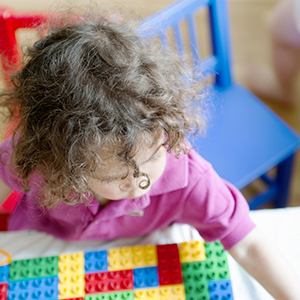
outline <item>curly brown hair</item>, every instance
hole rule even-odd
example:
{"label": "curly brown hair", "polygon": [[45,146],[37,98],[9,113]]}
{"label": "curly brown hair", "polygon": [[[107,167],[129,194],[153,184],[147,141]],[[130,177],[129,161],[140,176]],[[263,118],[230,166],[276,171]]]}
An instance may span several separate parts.
{"label": "curly brown hair", "polygon": [[[163,49],[159,44],[138,35],[136,22],[122,20],[121,24],[102,14],[89,15],[76,18],[57,22],[58,26],[52,26],[47,34],[28,49],[21,69],[11,77],[12,87],[1,94],[2,106],[9,107],[12,117],[16,114],[20,116],[13,138],[13,151],[11,163],[23,183],[24,189],[28,189],[30,177],[34,171],[42,174],[45,181],[41,203],[49,208],[63,201],[74,204],[85,200],[84,194],[88,192],[87,178],[92,175],[101,163],[101,149],[111,149],[111,153],[129,168],[133,170],[136,177],[141,175],[134,160],[135,148],[143,144],[152,145],[157,137],[164,131],[166,138],[164,145],[168,151],[174,151],[177,155],[188,150],[184,138],[189,133],[194,133],[203,128],[205,123],[205,115],[202,104],[201,85],[195,80],[190,68],[169,49]],[[70,195],[75,193],[77,200],[70,201]],[[191,110],[191,102],[198,102]]]}

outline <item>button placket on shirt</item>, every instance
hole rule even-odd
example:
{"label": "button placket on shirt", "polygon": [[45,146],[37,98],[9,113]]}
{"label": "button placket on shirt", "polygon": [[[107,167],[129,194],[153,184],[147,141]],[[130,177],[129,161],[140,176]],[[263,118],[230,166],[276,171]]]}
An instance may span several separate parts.
{"label": "button placket on shirt", "polygon": [[105,206],[102,210],[98,211],[94,216],[90,217],[90,223],[87,227],[84,235],[87,237],[99,238],[103,238],[110,236],[110,230],[113,230],[113,222],[119,217],[126,216],[130,213],[137,211],[141,211],[150,204],[150,199],[148,194],[139,199],[125,199],[109,203],[109,205]]}

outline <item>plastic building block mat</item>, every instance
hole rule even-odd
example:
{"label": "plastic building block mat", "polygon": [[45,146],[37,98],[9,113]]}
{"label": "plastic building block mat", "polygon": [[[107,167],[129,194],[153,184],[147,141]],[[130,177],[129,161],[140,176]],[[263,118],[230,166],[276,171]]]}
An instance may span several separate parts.
{"label": "plastic building block mat", "polygon": [[13,261],[9,264],[0,267],[0,300],[54,300],[67,299],[90,300],[177,300],[233,300],[233,296],[227,259],[227,253],[219,242],[211,243],[205,243],[201,241],[192,241],[179,244],[151,245],[116,248],[107,250],[61,254],[60,256],[42,257]]}

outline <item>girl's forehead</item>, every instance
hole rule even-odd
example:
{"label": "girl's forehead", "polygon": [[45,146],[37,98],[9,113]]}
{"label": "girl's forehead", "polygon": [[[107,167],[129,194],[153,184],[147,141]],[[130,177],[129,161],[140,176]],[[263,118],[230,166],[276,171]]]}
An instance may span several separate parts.
{"label": "girl's forehead", "polygon": [[[165,140],[165,136],[163,132],[158,130],[154,133],[141,136],[132,148],[130,152],[130,158],[134,159],[138,164],[141,164],[146,155],[154,151],[163,144]],[[102,160],[105,160],[110,163],[122,163],[120,153],[124,152],[124,145],[122,142],[118,143],[112,143],[108,142],[106,145],[102,146],[99,152],[99,155]]]}
{"label": "girl's forehead", "polygon": [[[122,160],[118,155],[116,150],[109,147],[102,149],[99,154],[100,159],[100,163],[97,167],[95,174],[97,178],[103,176],[114,175],[118,176],[121,174],[125,176],[130,172],[130,168],[128,162]],[[158,139],[154,145],[142,146],[142,145],[135,147],[131,157],[134,161],[137,166],[138,167],[142,165],[151,159],[155,155],[162,145],[164,140]]]}

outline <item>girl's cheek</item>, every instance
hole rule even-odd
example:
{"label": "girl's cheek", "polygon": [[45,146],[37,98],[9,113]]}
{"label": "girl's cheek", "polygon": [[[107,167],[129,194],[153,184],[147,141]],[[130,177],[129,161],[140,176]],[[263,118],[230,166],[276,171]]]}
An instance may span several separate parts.
{"label": "girl's cheek", "polygon": [[154,165],[151,174],[152,172],[152,181],[154,182],[156,181],[162,176],[166,166],[166,151],[165,149],[163,153],[162,153],[160,158],[156,161]]}

